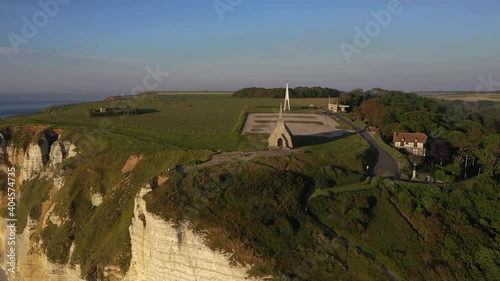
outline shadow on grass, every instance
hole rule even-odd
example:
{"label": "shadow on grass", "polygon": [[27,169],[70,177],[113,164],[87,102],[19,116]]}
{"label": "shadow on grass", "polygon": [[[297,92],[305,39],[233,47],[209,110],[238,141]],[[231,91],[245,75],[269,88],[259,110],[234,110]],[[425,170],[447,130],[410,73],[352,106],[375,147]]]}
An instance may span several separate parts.
{"label": "shadow on grass", "polygon": [[138,115],[147,114],[153,113],[160,112],[159,110],[155,109],[138,109],[137,115],[138,113]]}
{"label": "shadow on grass", "polygon": [[341,139],[351,136],[353,133],[348,132],[336,137],[331,138],[322,136],[310,135],[306,135],[294,136],[293,139],[294,147],[296,148],[322,144]]}

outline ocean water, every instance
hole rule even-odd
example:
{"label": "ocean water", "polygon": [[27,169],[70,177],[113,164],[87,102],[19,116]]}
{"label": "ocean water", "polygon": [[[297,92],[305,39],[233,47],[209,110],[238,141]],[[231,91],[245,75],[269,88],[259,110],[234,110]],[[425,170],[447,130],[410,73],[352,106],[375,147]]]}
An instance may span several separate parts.
{"label": "ocean water", "polygon": [[48,107],[56,105],[72,103],[94,101],[99,100],[103,100],[105,96],[91,95],[58,95],[36,94],[0,94],[0,118],[3,118],[15,115],[34,113],[42,110]]}

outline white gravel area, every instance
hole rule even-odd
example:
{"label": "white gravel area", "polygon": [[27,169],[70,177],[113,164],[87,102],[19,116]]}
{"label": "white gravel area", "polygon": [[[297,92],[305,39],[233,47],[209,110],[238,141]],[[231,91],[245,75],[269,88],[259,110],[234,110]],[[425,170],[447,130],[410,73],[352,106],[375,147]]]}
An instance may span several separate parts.
{"label": "white gravel area", "polygon": [[[339,125],[335,120],[328,116],[319,114],[295,113],[285,113],[284,118],[286,123],[293,135],[302,136],[308,135],[309,136],[330,137],[330,138],[339,136],[350,131],[351,130],[337,129]],[[258,133],[271,134],[275,127],[278,116],[278,114],[268,113],[250,113],[245,124],[242,134],[253,133]]]}

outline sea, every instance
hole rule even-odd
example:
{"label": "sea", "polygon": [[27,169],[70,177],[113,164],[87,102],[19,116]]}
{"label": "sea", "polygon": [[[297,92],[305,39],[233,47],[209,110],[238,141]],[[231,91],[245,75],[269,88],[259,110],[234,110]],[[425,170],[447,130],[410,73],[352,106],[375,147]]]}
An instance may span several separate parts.
{"label": "sea", "polygon": [[0,118],[5,118],[11,116],[22,114],[26,114],[38,112],[48,107],[56,105],[73,103],[103,100],[106,96],[104,95],[95,95],[57,94],[0,94]]}

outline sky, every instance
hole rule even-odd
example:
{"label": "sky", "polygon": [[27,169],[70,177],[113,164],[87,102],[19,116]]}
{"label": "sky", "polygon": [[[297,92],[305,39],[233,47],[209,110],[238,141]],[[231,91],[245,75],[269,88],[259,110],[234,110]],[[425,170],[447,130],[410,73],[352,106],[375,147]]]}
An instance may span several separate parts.
{"label": "sky", "polygon": [[163,91],[192,90],[218,90],[231,91],[246,87],[283,87],[288,80],[291,87],[304,86],[331,87],[346,91],[357,88],[370,89],[375,87],[408,91],[475,90],[487,81],[500,81],[500,0],[351,0],[347,1],[325,0],[145,0],[141,1],[123,0],[0,0],[0,94],[48,93],[70,95],[101,95],[130,94],[143,89]]}

